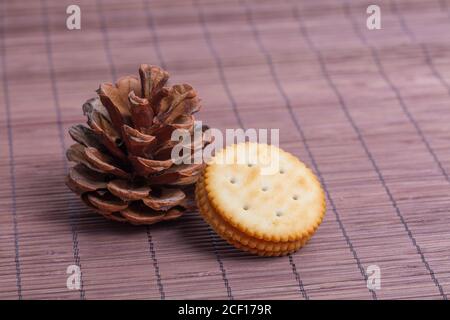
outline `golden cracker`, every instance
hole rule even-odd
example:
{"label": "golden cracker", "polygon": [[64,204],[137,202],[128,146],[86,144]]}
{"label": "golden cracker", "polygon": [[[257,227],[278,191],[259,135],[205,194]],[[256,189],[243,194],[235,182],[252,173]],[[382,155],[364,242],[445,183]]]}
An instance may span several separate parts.
{"label": "golden cracker", "polygon": [[276,243],[258,239],[254,239],[244,234],[230,225],[218,215],[214,211],[211,207],[203,189],[203,180],[201,176],[197,184],[196,193],[197,204],[203,217],[213,228],[218,234],[234,245],[238,243],[240,247],[244,247],[250,250],[266,252],[278,253],[291,252],[297,250],[306,242],[307,238],[292,242],[284,242]]}
{"label": "golden cracker", "polygon": [[[326,206],[324,193],[316,177],[303,163],[294,156],[274,146],[254,143],[243,143],[230,146],[218,152],[211,163],[206,167],[204,177],[204,189],[214,211],[233,227],[252,238],[273,242],[291,242],[301,240],[313,234],[321,222],[325,213]],[[275,160],[270,151],[279,152],[279,170],[274,174],[262,175],[263,166],[262,162]],[[238,162],[239,159],[249,159],[247,163]],[[232,164],[220,160],[224,159],[232,160]]]}
{"label": "golden cracker", "polygon": [[243,233],[232,226],[224,220],[221,216],[216,213],[211,206],[209,201],[203,188],[204,184],[204,181],[202,177],[200,177],[198,185],[198,189],[197,193],[198,199],[198,204],[203,210],[214,222],[218,229],[224,233],[228,236],[239,242],[243,245],[248,246],[255,249],[273,251],[288,250],[295,249],[300,244],[303,239],[298,240],[290,242],[272,242],[253,238]]}
{"label": "golden cracker", "polygon": [[199,210],[205,221],[214,229],[219,236],[220,236],[231,245],[241,250],[254,254],[261,256],[281,256],[286,255],[293,252],[298,249],[289,250],[285,251],[267,251],[261,250],[247,246],[231,238],[225,233],[224,233],[219,229],[217,228],[217,224],[213,222],[210,218],[211,216],[207,214],[204,214],[208,211],[204,208]]}

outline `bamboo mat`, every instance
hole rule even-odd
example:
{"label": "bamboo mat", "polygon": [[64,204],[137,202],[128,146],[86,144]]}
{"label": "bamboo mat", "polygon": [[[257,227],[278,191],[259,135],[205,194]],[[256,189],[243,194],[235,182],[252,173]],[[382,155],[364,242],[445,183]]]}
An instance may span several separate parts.
{"label": "bamboo mat", "polygon": [[[0,53],[0,298],[9,299],[255,299],[444,299],[450,290],[450,1],[375,1],[381,8],[382,30],[366,29],[366,7],[374,1],[323,0],[311,1],[129,0],[61,0],[23,1],[1,0]],[[70,143],[67,127],[85,121],[80,107],[84,101],[94,95],[99,83],[137,72],[139,63],[158,64],[170,71],[174,82],[189,82],[198,90],[204,103],[200,118],[215,128],[280,128],[281,146],[301,158],[317,173],[327,193],[328,215],[308,246],[286,258],[258,258],[237,251],[213,234],[197,213],[188,214],[175,222],[146,227],[134,227],[106,221],[86,208],[63,184],[68,165],[63,154]],[[66,30],[66,7],[72,3],[81,7],[81,30]],[[82,272],[81,290],[68,290],[66,268],[78,264]],[[366,284],[367,267],[375,265],[381,269],[381,289],[369,290]]]}

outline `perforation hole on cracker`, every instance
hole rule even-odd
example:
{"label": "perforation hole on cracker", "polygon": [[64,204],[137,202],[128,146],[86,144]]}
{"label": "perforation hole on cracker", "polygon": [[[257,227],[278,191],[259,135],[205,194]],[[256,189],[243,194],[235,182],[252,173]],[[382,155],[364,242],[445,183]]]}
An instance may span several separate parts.
{"label": "perforation hole on cracker", "polygon": [[283,214],[284,213],[280,211],[276,211],[276,215],[277,217],[281,217]]}

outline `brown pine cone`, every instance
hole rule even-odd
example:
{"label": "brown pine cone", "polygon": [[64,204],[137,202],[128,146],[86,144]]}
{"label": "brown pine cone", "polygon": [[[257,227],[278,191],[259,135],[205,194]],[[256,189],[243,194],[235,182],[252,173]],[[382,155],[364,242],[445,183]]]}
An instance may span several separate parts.
{"label": "brown pine cone", "polygon": [[[129,76],[119,79],[116,84],[103,83],[98,90],[98,97],[89,100],[82,106],[89,127],[77,125],[70,128],[69,133],[76,143],[67,150],[67,158],[77,164],[71,168],[66,180],[67,186],[79,196],[90,208],[109,219],[136,224],[151,224],[180,217],[184,211],[193,207],[192,186],[197,180],[204,164],[175,164],[171,156],[172,149],[179,141],[171,141],[171,134],[176,129],[187,129],[192,138],[187,156],[191,158],[194,153],[202,150],[210,141],[203,140],[203,134],[199,135],[201,140],[194,141],[194,130],[200,130],[196,127],[193,114],[199,110],[200,106],[196,91],[188,84],[165,86],[169,77],[168,73],[159,67],[143,64],[139,70],[140,77]],[[200,128],[203,132],[206,127]]]}

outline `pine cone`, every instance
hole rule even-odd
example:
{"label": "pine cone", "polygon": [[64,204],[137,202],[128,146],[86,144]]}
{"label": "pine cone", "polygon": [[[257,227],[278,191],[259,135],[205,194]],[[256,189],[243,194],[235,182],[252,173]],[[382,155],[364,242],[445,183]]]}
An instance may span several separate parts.
{"label": "pine cone", "polygon": [[[67,158],[77,164],[71,168],[66,180],[67,186],[79,196],[90,208],[109,219],[136,224],[151,224],[180,217],[184,211],[193,207],[192,187],[203,168],[203,164],[175,164],[171,157],[172,148],[179,142],[171,140],[171,134],[176,129],[187,129],[193,138],[196,127],[193,114],[199,110],[200,106],[196,91],[188,84],[165,86],[170,75],[159,67],[144,64],[140,66],[139,73],[140,77],[129,76],[119,79],[116,84],[103,83],[98,90],[98,97],[89,100],[82,106],[89,127],[78,125],[71,127],[68,134],[77,142],[67,150]],[[202,133],[197,141],[191,140],[191,144],[186,146],[191,152],[186,155],[190,157],[195,153],[202,150],[210,141],[205,141]],[[202,132],[208,128],[202,127]]]}

